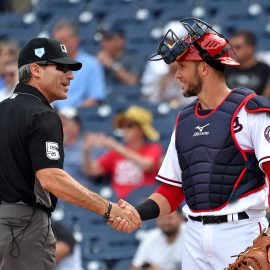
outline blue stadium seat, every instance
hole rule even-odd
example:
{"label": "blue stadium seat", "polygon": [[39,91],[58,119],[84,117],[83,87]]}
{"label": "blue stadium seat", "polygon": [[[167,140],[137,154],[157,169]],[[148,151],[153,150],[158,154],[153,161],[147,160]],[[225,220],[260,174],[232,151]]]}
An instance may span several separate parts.
{"label": "blue stadium seat", "polygon": [[44,16],[44,30],[48,31],[51,34],[53,28],[59,21],[64,20],[68,20],[76,22],[78,22],[78,18],[80,13],[81,13],[81,8],[79,7],[65,7],[61,8],[56,11],[49,10],[45,10],[41,11],[45,14],[39,15],[43,18]]}
{"label": "blue stadium seat", "polygon": [[113,270],[128,270],[130,268],[131,264],[131,260],[127,259],[129,260],[121,260],[117,262],[116,263],[112,269]]}
{"label": "blue stadium seat", "polygon": [[118,23],[122,23],[131,22],[135,20],[135,9],[133,5],[126,1],[127,2],[118,2],[120,3],[111,2],[111,4],[107,4],[106,6],[108,11],[103,20],[103,22],[109,23],[111,24]]}
{"label": "blue stadium seat", "polygon": [[240,19],[244,19],[248,17],[248,5],[243,3],[243,1],[205,1],[207,13],[218,19],[231,20],[235,19],[239,20]]}
{"label": "blue stadium seat", "polygon": [[111,119],[112,115],[111,110],[111,108],[107,106],[107,107],[103,105],[93,105],[93,106],[85,108],[81,108],[78,113],[79,113],[79,117],[84,121],[88,121],[92,120],[97,121],[97,120],[106,121],[107,119]]}
{"label": "blue stadium seat", "polygon": [[171,137],[169,135],[167,138],[161,139],[161,141],[160,142],[163,148],[164,153],[165,155],[168,148],[170,141]]}
{"label": "blue stadium seat", "polygon": [[92,45],[96,45],[96,47],[99,47],[98,41],[97,43],[94,39],[94,37],[93,39],[95,33],[98,26],[97,22],[93,20],[88,23],[84,24],[81,23],[79,26],[80,35],[81,39],[81,43],[80,44],[81,46]]}
{"label": "blue stadium seat", "polygon": [[25,16],[21,13],[11,12],[7,12],[9,13],[2,13],[0,17],[0,35],[1,39],[10,39],[16,41],[19,45],[23,45],[30,39],[36,37],[41,27],[41,23],[39,19],[37,18],[33,18],[33,21],[26,24],[23,18]]}
{"label": "blue stadium seat", "polygon": [[152,25],[151,21],[146,21],[148,22],[142,21],[133,21],[133,22],[125,24],[125,34],[126,38],[130,43],[138,41],[139,42],[149,41],[150,31],[152,29]]}
{"label": "blue stadium seat", "polygon": [[259,38],[257,46],[257,51],[268,51],[269,49],[269,37],[265,36],[263,36]]}
{"label": "blue stadium seat", "polygon": [[151,195],[153,191],[157,188],[158,184],[158,183],[155,185],[144,186],[136,189],[129,194],[126,200],[127,201],[131,204],[134,205],[136,205],[142,202],[143,201]]}
{"label": "blue stadium seat", "polygon": [[159,131],[160,135],[160,139],[162,140],[166,139],[170,139],[172,133],[175,125],[175,118],[169,117],[163,117],[165,118],[155,119],[154,122],[154,127]]}
{"label": "blue stadium seat", "polygon": [[75,3],[65,0],[56,0],[58,1],[52,0],[41,0],[34,10],[34,12],[38,15],[36,16],[40,18],[44,21],[48,21],[47,20],[54,17],[55,22],[56,21],[58,15],[58,19],[63,18],[63,17],[71,19],[73,18],[71,10],[72,11],[73,9],[73,14],[77,14],[75,13],[83,9],[85,4],[83,0],[78,1],[80,2]]}
{"label": "blue stadium seat", "polygon": [[102,261],[98,261],[94,260],[94,261],[83,260],[83,266],[85,270],[108,270],[108,268],[105,262]]}
{"label": "blue stadium seat", "polygon": [[139,86],[135,85],[136,86],[122,85],[114,85],[111,89],[110,93],[108,93],[108,97],[107,98],[110,102],[110,103],[114,102],[118,102],[135,101],[139,100],[141,95],[140,88]]}
{"label": "blue stadium seat", "polygon": [[97,132],[104,133],[111,136],[113,135],[113,130],[114,130],[112,121],[111,120],[107,121],[98,121],[91,120],[86,122],[83,122],[83,132]]}
{"label": "blue stadium seat", "polygon": [[[158,9],[161,14],[158,20],[162,25],[165,25],[166,22],[176,20],[182,19],[188,17],[192,15],[191,10],[192,12],[192,2],[190,1],[188,1],[182,2],[181,7],[182,8],[177,8],[177,5],[174,3],[170,3],[168,4],[165,2],[161,4],[160,2],[158,6],[156,6],[160,8]],[[157,11],[158,10],[154,11],[157,12]],[[165,6],[163,5],[166,4]]]}
{"label": "blue stadium seat", "polygon": [[118,232],[113,231],[109,226],[105,226],[102,230],[100,226],[96,228],[94,227],[89,227],[89,232],[85,234],[85,238],[82,244],[83,256],[84,259],[93,260],[93,259],[110,261],[112,260],[127,259],[132,258],[137,248],[138,242],[135,237],[135,233],[125,234]]}
{"label": "blue stadium seat", "polygon": [[0,20],[0,29],[4,29],[9,26],[9,30],[11,30],[10,28],[15,28],[24,26],[23,18],[23,14],[21,13],[11,12],[7,12],[5,13],[1,13]]}
{"label": "blue stadium seat", "polygon": [[100,132],[104,132],[109,135],[112,135],[113,131],[113,122],[112,124],[113,114],[111,113],[111,109],[109,105],[106,106],[102,105],[95,105],[97,106],[92,106],[88,108],[84,108],[79,110],[79,115],[82,122],[82,128],[83,132],[87,131]]}

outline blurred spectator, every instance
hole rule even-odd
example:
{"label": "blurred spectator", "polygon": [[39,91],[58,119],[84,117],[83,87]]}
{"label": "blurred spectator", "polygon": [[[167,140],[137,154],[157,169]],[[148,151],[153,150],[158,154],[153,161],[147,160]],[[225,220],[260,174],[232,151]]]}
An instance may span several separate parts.
{"label": "blurred spectator", "polygon": [[[83,175],[82,169],[83,167],[83,154],[82,156],[83,144],[81,121],[78,115],[77,109],[70,107],[66,107],[59,110],[59,115],[61,119],[63,128],[64,140],[64,148],[65,156],[64,167],[66,171],[73,175]],[[99,148],[95,148],[91,153],[91,158],[96,159],[102,154],[104,154],[104,149]]]}
{"label": "blurred spectator", "polygon": [[91,56],[78,48],[80,41],[78,26],[74,23],[66,20],[62,20],[56,24],[53,30],[53,37],[65,45],[70,56],[83,64],[82,68],[78,72],[77,70],[74,79],[70,83],[68,97],[66,100],[56,101],[54,104],[56,108],[71,107],[86,107],[91,106],[100,102],[105,98],[105,86],[104,75],[102,67],[95,57]]}
{"label": "blurred spectator", "polygon": [[157,224],[158,228],[147,231],[146,237],[142,240],[134,257],[132,263],[130,270],[181,270],[181,261],[183,245],[183,240],[182,225],[184,220],[180,210],[177,210],[169,215],[157,218]]}
{"label": "blurred spectator", "polygon": [[[172,77],[173,71],[176,67],[168,65],[163,61],[148,61],[142,76],[141,81],[142,86],[141,91],[143,93],[144,99],[148,100],[153,103],[158,103],[164,101],[164,94],[161,94],[164,88],[164,86],[161,86],[161,82],[163,80],[167,81],[163,83],[168,84],[167,77]],[[186,35],[186,31],[178,21],[169,21],[164,27],[162,31],[164,37],[170,29],[172,30],[179,39]],[[181,90],[181,86],[178,86],[178,94],[180,99],[182,99]],[[173,75],[172,84],[177,84]]]}
{"label": "blurred spectator", "polygon": [[270,67],[264,63],[258,61],[255,57],[256,42],[256,38],[254,34],[250,32],[246,31],[239,31],[232,36],[230,40],[230,44],[235,52],[240,61],[241,65],[239,66],[234,66],[226,67],[225,74],[226,82],[230,88],[241,87],[245,87],[249,88],[253,90],[259,95],[263,95],[267,96],[270,89],[269,78],[270,80]]}
{"label": "blurred spectator", "polygon": [[9,98],[12,94],[15,87],[18,82],[18,67],[17,62],[11,62],[5,65],[7,66],[4,67],[4,71],[2,75],[2,76],[4,80],[4,87],[0,89],[0,101],[5,100],[3,99]]}
{"label": "blurred spectator", "polygon": [[171,64],[170,63],[168,72],[160,77],[159,85],[157,85],[155,91],[154,91],[149,95],[144,98],[151,102],[157,104],[162,102],[166,102],[170,103],[172,107],[176,108],[187,104],[193,100],[195,99],[193,98],[187,98],[183,96],[181,84],[179,80],[176,80],[175,75],[177,68],[177,62],[175,62]]}
{"label": "blurred spectator", "polygon": [[56,235],[57,240],[55,253],[56,261],[57,266],[56,267],[57,270],[83,270],[82,266],[81,251],[80,245],[75,241],[72,231],[70,230],[62,224],[58,222],[53,222],[52,226]]}
{"label": "blurred spectator", "polygon": [[32,3],[34,3],[34,1],[32,0],[9,0],[9,3],[10,1],[12,11],[19,12],[25,12],[30,11]]}
{"label": "blurred spectator", "polygon": [[[112,180],[112,187],[119,198],[123,198],[127,197],[129,193],[135,189],[144,185],[151,185],[155,183],[155,178],[162,160],[162,148],[160,144],[154,143],[149,143],[145,140],[157,141],[159,138],[159,133],[152,127],[152,113],[143,108],[135,106],[131,106],[126,112],[117,116],[114,120],[115,127],[123,129],[123,136],[124,144],[118,143],[114,138],[101,134],[91,134],[85,138],[84,147],[84,171],[86,175],[98,176],[102,175],[111,174]],[[98,146],[101,146],[109,148],[109,152],[101,156],[98,160],[94,161],[89,158],[89,151]]]}
{"label": "blurred spectator", "polygon": [[138,83],[140,72],[140,66],[137,60],[134,55],[127,53],[124,49],[126,41],[124,31],[120,26],[116,25],[105,25],[104,27],[97,30],[97,35],[100,39],[100,44],[101,50],[98,52],[97,57],[105,69],[106,80],[107,86],[111,87],[118,84],[134,85]]}
{"label": "blurred spectator", "polygon": [[0,12],[5,12],[10,11],[12,10],[12,6],[10,0],[1,0],[0,3]]}
{"label": "blurred spectator", "polygon": [[0,44],[0,89],[4,87],[5,82],[3,76],[4,71],[7,64],[13,62],[17,62],[19,50],[17,44],[12,41],[7,40],[5,41],[1,41]]}
{"label": "blurred spectator", "polygon": [[81,122],[76,109],[72,107],[66,107],[59,110],[59,115],[61,119],[63,128],[64,140],[64,148],[65,156],[64,167],[69,173],[74,172],[80,172],[82,169],[82,145],[81,126]]}

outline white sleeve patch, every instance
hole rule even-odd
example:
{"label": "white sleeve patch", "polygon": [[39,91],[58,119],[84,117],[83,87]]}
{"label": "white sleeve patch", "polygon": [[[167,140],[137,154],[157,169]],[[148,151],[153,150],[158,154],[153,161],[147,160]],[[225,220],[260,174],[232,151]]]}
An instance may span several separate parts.
{"label": "white sleeve patch", "polygon": [[58,152],[59,147],[58,143],[54,142],[46,142],[46,156],[51,160],[58,160],[60,157],[59,150]]}

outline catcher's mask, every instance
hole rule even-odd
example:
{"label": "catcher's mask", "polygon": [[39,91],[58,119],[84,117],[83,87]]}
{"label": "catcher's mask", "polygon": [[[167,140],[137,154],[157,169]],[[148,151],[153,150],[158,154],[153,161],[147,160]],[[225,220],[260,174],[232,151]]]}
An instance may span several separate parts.
{"label": "catcher's mask", "polygon": [[236,59],[238,58],[230,46],[227,39],[212,28],[208,23],[196,18],[189,17],[179,21],[180,23],[179,27],[184,27],[185,31],[182,36],[177,36],[173,30],[170,28],[160,43],[157,53],[147,59],[150,61],[164,60],[168,64],[178,61],[204,61],[211,66],[219,70],[224,70],[224,65],[240,65],[239,61],[232,58],[230,55],[232,52]]}

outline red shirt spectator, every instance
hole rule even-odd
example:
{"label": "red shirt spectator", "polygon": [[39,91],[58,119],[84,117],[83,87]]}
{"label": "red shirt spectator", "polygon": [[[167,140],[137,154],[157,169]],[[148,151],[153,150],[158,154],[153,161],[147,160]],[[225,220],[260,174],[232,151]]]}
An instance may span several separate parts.
{"label": "red shirt spectator", "polygon": [[127,159],[119,153],[115,151],[110,151],[106,154],[101,157],[98,161],[99,164],[103,169],[106,173],[110,173],[112,176],[112,186],[116,193],[119,198],[124,198],[128,196],[130,192],[134,190],[134,189],[143,185],[149,185],[154,184],[156,175],[159,169],[160,165],[160,161],[162,154],[162,147],[158,144],[147,144],[136,150],[139,155],[149,158],[153,161],[153,169],[150,171],[144,171],[143,168],[138,165],[131,160]]}
{"label": "red shirt spectator", "polygon": [[[163,153],[161,145],[156,143],[149,143],[146,139],[153,141],[157,141],[159,138],[159,133],[152,127],[152,113],[143,108],[135,106],[131,106],[125,113],[117,116],[114,120],[115,127],[123,129],[123,136],[124,144],[117,142],[114,138],[101,134],[88,134],[85,139],[84,144],[84,171],[86,175],[98,176],[100,175],[111,174],[112,178],[112,186],[119,197],[124,198],[132,191],[140,186],[154,184],[156,175],[159,169],[162,159]],[[91,160],[89,152],[93,148],[99,146],[106,147],[110,149],[108,153],[102,156],[96,161]]]}

